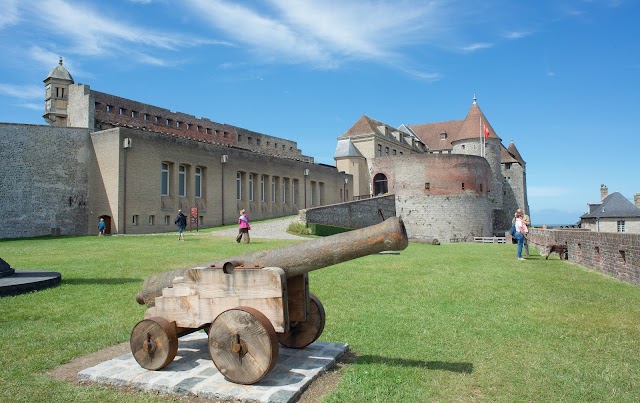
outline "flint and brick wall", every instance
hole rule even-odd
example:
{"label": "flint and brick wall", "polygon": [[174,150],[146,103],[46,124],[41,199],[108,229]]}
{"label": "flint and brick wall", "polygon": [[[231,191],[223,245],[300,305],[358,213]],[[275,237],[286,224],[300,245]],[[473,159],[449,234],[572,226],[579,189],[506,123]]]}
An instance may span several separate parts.
{"label": "flint and brick wall", "polygon": [[598,271],[634,285],[640,285],[640,234],[605,232],[595,232],[582,229],[570,229],[556,230],[531,228],[528,237],[529,243],[539,248],[542,255],[548,254],[549,246],[555,244],[566,245],[568,250],[568,260],[581,265]]}
{"label": "flint and brick wall", "polygon": [[356,229],[378,224],[383,221],[378,211],[382,211],[384,219],[391,217],[396,216],[395,201],[395,195],[388,195],[357,201],[347,202],[307,209],[304,209],[299,212],[299,221],[305,224],[319,224],[336,226]]}
{"label": "flint and brick wall", "polygon": [[0,123],[0,164],[2,165],[0,177],[0,208],[4,219],[0,227],[0,238],[10,238],[56,234],[64,235],[86,233],[87,224],[86,203],[88,188],[88,174],[91,157],[89,133],[87,129],[59,128],[48,126]]}

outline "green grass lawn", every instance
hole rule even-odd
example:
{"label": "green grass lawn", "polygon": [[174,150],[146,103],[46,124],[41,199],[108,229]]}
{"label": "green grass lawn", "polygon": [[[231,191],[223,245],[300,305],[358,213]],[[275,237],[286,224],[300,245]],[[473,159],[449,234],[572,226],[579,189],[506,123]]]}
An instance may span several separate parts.
{"label": "green grass lawn", "polygon": [[[538,255],[536,249],[529,260],[519,262],[515,257],[515,245],[456,243],[437,246],[412,244],[399,255],[373,255],[310,273],[311,288],[324,304],[328,320],[320,340],[347,343],[357,359],[342,369],[343,376],[336,392],[326,397],[328,402],[517,401],[640,401],[640,289],[552,256],[548,261]],[[51,378],[45,373],[78,357],[127,340],[134,325],[143,318],[145,307],[136,304],[135,295],[148,275],[243,253],[283,245],[290,241],[253,239],[251,244],[241,244],[205,232],[193,237],[187,233],[187,241],[179,243],[174,235],[64,237],[0,241],[0,256],[18,270],[50,270],[62,272],[62,286],[30,294],[0,298],[0,401],[145,401],[170,399],[142,393],[133,394],[98,386],[77,386]]]}

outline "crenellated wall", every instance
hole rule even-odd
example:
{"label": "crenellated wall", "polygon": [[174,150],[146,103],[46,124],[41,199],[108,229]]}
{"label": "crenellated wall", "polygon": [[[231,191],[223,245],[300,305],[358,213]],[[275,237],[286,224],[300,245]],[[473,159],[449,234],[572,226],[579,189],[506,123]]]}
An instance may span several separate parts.
{"label": "crenellated wall", "polygon": [[581,229],[547,229],[531,228],[528,237],[529,244],[539,248],[542,256],[548,254],[548,247],[553,244],[559,244],[566,245],[568,250],[568,260],[598,271],[634,285],[640,285],[640,234],[605,232],[597,232]]}

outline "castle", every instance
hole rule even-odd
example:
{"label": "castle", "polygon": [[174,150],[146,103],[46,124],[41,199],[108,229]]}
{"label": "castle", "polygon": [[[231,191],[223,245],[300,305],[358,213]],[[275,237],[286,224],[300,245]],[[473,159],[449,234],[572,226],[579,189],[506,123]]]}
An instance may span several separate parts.
{"label": "castle", "polygon": [[[334,166],[317,163],[298,149],[296,142],[95,91],[85,84],[76,83],[61,61],[45,78],[45,125],[0,123],[0,158],[4,164],[0,181],[0,205],[5,216],[0,238],[64,234],[97,234],[97,222],[102,217],[107,223],[107,234],[136,234],[174,231],[173,218],[179,208],[187,214],[192,229],[236,223],[239,210],[245,209],[253,220],[297,214],[299,210],[358,200],[372,195],[395,193],[397,214],[403,217],[410,236],[436,235],[446,240],[471,236],[485,236],[507,229],[513,210],[521,206],[527,209],[525,164],[513,143],[505,148],[475,102],[464,120],[394,128],[364,116],[338,140]],[[480,128],[484,124],[489,132],[481,136]]]}
{"label": "castle", "polygon": [[348,131],[338,138],[335,156],[337,169],[353,176],[355,197],[388,193],[395,195],[396,214],[403,217],[408,233],[416,237],[432,237],[446,241],[471,239],[475,236],[503,235],[510,226],[516,208],[529,212],[526,183],[526,164],[513,142],[505,147],[478,105],[475,98],[465,118],[461,120],[402,126],[395,128],[363,115]]}

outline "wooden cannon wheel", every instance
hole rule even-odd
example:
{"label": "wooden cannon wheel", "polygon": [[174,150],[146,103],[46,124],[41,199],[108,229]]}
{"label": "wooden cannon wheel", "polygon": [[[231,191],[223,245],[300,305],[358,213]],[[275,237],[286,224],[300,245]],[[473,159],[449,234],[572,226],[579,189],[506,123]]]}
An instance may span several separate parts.
{"label": "wooden cannon wheel", "polygon": [[212,323],[209,331],[208,346],[210,355],[215,365],[222,375],[229,381],[240,384],[252,384],[258,382],[272,370],[278,358],[279,350],[277,337],[273,326],[267,317],[257,310],[249,307],[239,307],[227,310],[218,315]]}
{"label": "wooden cannon wheel", "polygon": [[323,306],[319,300],[315,295],[310,294],[310,300],[309,319],[305,322],[291,322],[289,331],[278,335],[279,342],[286,347],[298,349],[304,348],[317,340],[323,331],[325,323],[325,312]]}
{"label": "wooden cannon wheel", "polygon": [[154,317],[138,322],[131,332],[130,345],[133,356],[140,366],[146,369],[153,370],[161,369],[173,361],[177,353],[178,347],[178,341],[175,324],[161,317]]}

